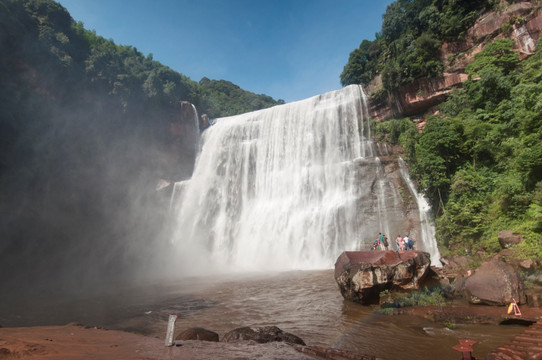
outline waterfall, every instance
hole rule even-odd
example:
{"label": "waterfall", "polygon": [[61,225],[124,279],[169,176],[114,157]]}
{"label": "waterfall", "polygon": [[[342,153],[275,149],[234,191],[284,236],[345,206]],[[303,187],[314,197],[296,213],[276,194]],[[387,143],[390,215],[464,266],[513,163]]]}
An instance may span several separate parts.
{"label": "waterfall", "polygon": [[403,232],[408,221],[401,206],[401,198],[383,163],[374,155],[381,152],[370,138],[368,109],[366,96],[360,86],[351,85],[342,89],[300,101],[240,115],[218,119],[202,134],[201,147],[192,178],[181,185],[172,205],[174,212],[174,230],[172,240],[180,251],[182,260],[196,266],[203,262],[225,268],[256,270],[330,268],[340,253],[346,250],[368,250],[379,232]]}
{"label": "waterfall", "polygon": [[418,193],[409,175],[408,169],[402,158],[399,158],[398,162],[400,167],[401,175],[407,184],[410,191],[415,197],[419,213],[420,224],[422,240],[418,246],[418,249],[429,253],[431,258],[431,264],[435,266],[442,266],[440,259],[440,253],[437,246],[435,235],[435,228],[433,223],[432,210],[426,198],[422,194]]}

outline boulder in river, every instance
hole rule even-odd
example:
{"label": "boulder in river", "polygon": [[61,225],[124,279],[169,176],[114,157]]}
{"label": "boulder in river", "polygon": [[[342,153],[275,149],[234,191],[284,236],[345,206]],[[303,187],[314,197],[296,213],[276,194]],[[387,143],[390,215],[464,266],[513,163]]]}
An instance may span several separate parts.
{"label": "boulder in river", "polygon": [[345,251],[340,255],[335,264],[335,278],[342,294],[345,299],[366,305],[379,303],[380,293],[386,290],[417,290],[424,286],[429,279],[431,261],[428,254],[421,251],[409,250],[407,251]]}
{"label": "boulder in river", "polygon": [[514,299],[520,304],[525,303],[526,301],[523,282],[517,273],[511,265],[504,262],[498,257],[493,258],[485,261],[479,268],[475,270],[474,274],[467,278],[465,282],[465,291],[469,302],[476,304],[499,305],[506,305],[511,303]]}
{"label": "boulder in river", "polygon": [[234,342],[244,340],[251,340],[258,343],[279,342],[284,342],[302,345],[306,345],[303,340],[295,335],[286,332],[275,326],[267,326],[263,327],[256,327],[258,328],[244,327],[235,329],[225,334],[222,339],[222,342]]}

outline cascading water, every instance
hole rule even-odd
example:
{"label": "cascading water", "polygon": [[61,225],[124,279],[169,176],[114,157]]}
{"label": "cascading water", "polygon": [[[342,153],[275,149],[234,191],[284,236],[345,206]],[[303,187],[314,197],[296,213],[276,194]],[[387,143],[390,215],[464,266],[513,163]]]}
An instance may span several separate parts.
{"label": "cascading water", "polygon": [[433,222],[431,208],[426,198],[421,194],[417,193],[415,186],[410,178],[407,166],[403,159],[399,157],[398,162],[402,178],[406,183],[411,193],[415,196],[419,213],[420,224],[420,228],[422,239],[428,239],[422,242],[423,248],[421,249],[429,253],[432,261],[432,265],[438,266],[442,266],[440,259],[440,255],[435,238],[435,228]]}
{"label": "cascading water", "polygon": [[[416,232],[409,224],[400,195],[380,159],[374,156],[380,152],[371,139],[366,97],[360,86],[349,86],[342,89],[304,100],[250,113],[219,119],[203,133],[200,151],[192,178],[183,183],[172,202],[175,215],[173,240],[183,254],[183,260],[194,266],[203,262],[240,269],[291,269],[330,268],[340,253],[346,250],[368,250],[379,232]],[[420,234],[416,237],[424,243],[435,239],[421,239]]]}

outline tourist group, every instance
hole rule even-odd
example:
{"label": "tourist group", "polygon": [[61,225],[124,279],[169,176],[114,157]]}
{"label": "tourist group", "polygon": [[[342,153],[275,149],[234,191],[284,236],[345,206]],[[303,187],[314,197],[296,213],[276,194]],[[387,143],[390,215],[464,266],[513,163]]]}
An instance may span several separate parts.
{"label": "tourist group", "polygon": [[[396,239],[396,250],[414,250],[414,240],[408,237],[408,235],[401,237],[399,234]],[[389,244],[387,236],[379,233],[377,239],[373,242],[372,250],[389,250]]]}

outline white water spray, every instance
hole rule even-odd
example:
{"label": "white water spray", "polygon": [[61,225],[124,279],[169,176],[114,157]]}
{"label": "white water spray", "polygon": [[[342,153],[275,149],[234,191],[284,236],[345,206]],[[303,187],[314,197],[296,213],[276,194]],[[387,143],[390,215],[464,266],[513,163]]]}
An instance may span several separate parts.
{"label": "white water spray", "polygon": [[410,178],[408,169],[406,164],[402,158],[399,158],[398,162],[399,164],[401,175],[406,183],[411,193],[415,196],[419,213],[421,235],[423,240],[419,245],[419,249],[430,254],[431,261],[431,265],[438,266],[442,266],[440,259],[440,254],[435,237],[435,229],[433,221],[432,212],[431,208],[426,198],[422,194],[418,193],[414,184]]}
{"label": "white water spray", "polygon": [[343,89],[304,100],[250,113],[219,119],[203,133],[202,146],[192,178],[182,185],[179,197],[174,200],[176,221],[173,240],[184,255],[183,260],[198,264],[204,259],[206,263],[246,270],[330,268],[343,250],[368,250],[379,231],[403,231],[405,220],[400,207],[400,197],[392,183],[387,179],[383,166],[375,155],[378,151],[370,136],[368,109],[365,95],[360,86],[349,86]]}

